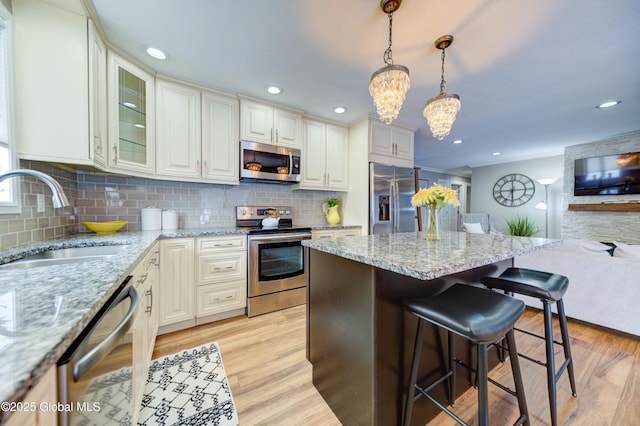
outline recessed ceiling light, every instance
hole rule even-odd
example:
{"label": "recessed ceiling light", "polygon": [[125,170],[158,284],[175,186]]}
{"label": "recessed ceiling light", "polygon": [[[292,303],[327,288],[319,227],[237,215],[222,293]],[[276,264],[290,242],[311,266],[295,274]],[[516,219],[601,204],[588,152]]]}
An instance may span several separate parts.
{"label": "recessed ceiling light", "polygon": [[598,108],[608,108],[614,106],[615,106],[621,103],[621,101],[607,101],[609,102],[605,102],[595,107]]}
{"label": "recessed ceiling light", "polygon": [[282,93],[283,90],[279,86],[271,85],[265,88],[268,93],[274,95],[276,95]]}
{"label": "recessed ceiling light", "polygon": [[494,152],[490,155],[494,156],[498,156],[502,154],[499,152]]}
{"label": "recessed ceiling light", "polygon": [[165,52],[157,48],[153,47],[147,47],[146,50],[147,54],[148,54],[154,58],[161,60],[165,60],[167,56]]}
{"label": "recessed ceiling light", "polygon": [[461,140],[457,139],[459,140],[455,140],[451,143],[456,144],[461,144],[462,142],[462,140]]}
{"label": "recessed ceiling light", "polygon": [[346,112],[347,110],[347,108],[343,106],[337,106],[332,110],[337,114],[342,114]]}

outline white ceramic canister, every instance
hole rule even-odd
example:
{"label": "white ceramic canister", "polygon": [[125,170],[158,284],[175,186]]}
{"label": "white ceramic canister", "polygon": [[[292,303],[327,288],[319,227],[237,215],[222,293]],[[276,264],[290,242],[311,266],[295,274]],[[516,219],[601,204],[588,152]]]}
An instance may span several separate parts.
{"label": "white ceramic canister", "polygon": [[162,230],[173,230],[178,229],[178,213],[174,210],[168,209],[170,210],[162,210]]}
{"label": "white ceramic canister", "polygon": [[145,208],[141,209],[141,228],[143,231],[148,230],[160,230],[162,221],[161,213],[161,209],[152,206]]}

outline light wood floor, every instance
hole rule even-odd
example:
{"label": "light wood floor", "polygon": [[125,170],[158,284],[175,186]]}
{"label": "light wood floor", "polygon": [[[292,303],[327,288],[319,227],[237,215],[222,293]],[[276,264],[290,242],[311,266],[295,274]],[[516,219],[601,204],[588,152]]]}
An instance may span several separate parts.
{"label": "light wood floor", "polygon": [[[214,341],[218,342],[238,413],[241,426],[264,425],[341,425],[338,420],[311,383],[311,367],[305,357],[305,306],[301,306],[252,318],[238,317],[158,337],[154,353],[155,358]],[[579,397],[572,397],[566,372],[558,383],[558,405],[560,425],[640,425],[640,339],[614,334],[583,324],[570,322],[569,327]],[[549,424],[547,393],[544,367],[520,359],[532,426]],[[492,424],[504,425],[516,417],[517,405],[512,397],[490,384],[490,418]],[[456,401],[456,413],[473,425],[476,411],[476,393],[472,388]],[[542,341],[517,332],[518,349],[544,359],[544,349]],[[518,324],[523,329],[538,330],[543,318],[539,311],[527,310]],[[507,384],[511,382],[509,362],[491,371],[491,377]],[[452,425],[456,423],[442,413],[430,425]],[[557,353],[560,362],[560,348]]]}

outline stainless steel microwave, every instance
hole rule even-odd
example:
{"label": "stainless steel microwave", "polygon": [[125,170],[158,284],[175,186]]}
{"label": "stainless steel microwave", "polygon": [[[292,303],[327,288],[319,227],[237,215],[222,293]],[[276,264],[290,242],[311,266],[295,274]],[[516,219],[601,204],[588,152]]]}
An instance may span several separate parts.
{"label": "stainless steel microwave", "polygon": [[247,141],[240,141],[240,181],[286,183],[295,183],[300,182],[301,178],[300,170],[301,156],[301,151],[298,149],[275,145],[271,145]]}

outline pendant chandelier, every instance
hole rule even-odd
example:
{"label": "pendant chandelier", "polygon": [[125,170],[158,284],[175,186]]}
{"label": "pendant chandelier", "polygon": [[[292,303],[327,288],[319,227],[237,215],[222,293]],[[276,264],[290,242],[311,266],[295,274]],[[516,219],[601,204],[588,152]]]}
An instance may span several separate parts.
{"label": "pendant chandelier", "polygon": [[442,61],[440,90],[439,94],[426,102],[423,112],[424,117],[426,118],[433,136],[439,140],[441,140],[450,133],[451,128],[461,107],[460,97],[456,94],[448,94],[444,92],[444,87],[445,83],[444,76],[445,49],[450,46],[453,41],[453,36],[449,35],[445,35],[437,39],[434,44],[436,48],[442,50],[441,57]]}
{"label": "pendant chandelier", "polygon": [[383,11],[388,14],[389,22],[389,45],[383,56],[384,61],[387,65],[374,72],[370,80],[369,91],[381,121],[389,125],[395,118],[396,119],[404,101],[407,92],[410,86],[409,71],[407,67],[400,65],[394,65],[392,55],[392,15],[400,6],[402,0],[380,0],[380,6]]}

